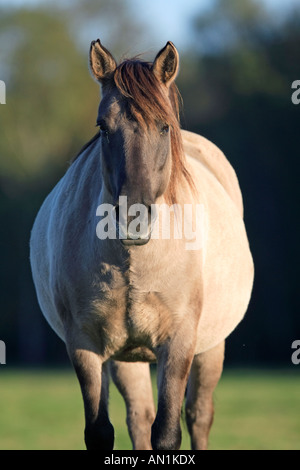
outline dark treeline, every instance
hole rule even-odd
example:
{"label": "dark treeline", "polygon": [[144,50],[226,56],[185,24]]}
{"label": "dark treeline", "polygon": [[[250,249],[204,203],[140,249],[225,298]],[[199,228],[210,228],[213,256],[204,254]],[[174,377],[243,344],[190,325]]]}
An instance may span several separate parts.
{"label": "dark treeline", "polygon": [[[299,178],[300,106],[292,103],[292,82],[300,78],[300,10],[275,21],[270,13],[254,1],[218,0],[214,9],[194,20],[192,25],[193,47],[181,53],[181,71],[177,82],[184,101],[183,127],[201,134],[213,141],[223,150],[236,170],[244,197],[245,219],[256,270],[253,294],[246,318],[228,340],[226,359],[229,365],[255,365],[290,366],[291,343],[300,337],[300,325],[298,305],[298,251],[297,210]],[[88,78],[86,52],[71,40],[73,30],[65,27],[63,12],[56,16],[51,10],[34,8],[30,10],[3,11],[0,21],[1,63],[7,84],[7,105],[0,107],[0,172],[1,264],[0,268],[1,298],[0,337],[7,345],[7,362],[12,364],[64,364],[68,362],[64,346],[48,326],[40,313],[31,279],[28,244],[31,227],[36,213],[45,196],[65,170],[70,159],[94,132],[98,95],[97,86]],[[106,41],[122,53],[122,44],[141,33],[119,2],[124,33],[117,43],[114,35]],[[107,22],[114,12],[106,8],[103,14]],[[43,41],[37,41],[42,30]],[[89,14],[78,10],[78,15]],[[20,41],[15,40],[17,30]]]}

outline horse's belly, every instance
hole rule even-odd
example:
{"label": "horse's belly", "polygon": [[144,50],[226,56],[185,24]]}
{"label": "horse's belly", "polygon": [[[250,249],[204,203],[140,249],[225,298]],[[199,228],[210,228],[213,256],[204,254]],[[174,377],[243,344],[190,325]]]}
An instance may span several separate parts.
{"label": "horse's belly", "polygon": [[222,271],[218,270],[218,263],[213,263],[214,268],[209,270],[212,272],[204,278],[203,303],[198,329],[196,354],[200,353],[212,348],[228,337],[244,317],[246,311],[249,303],[252,290],[254,273],[253,262],[245,232],[242,239],[239,240],[241,246],[234,245],[230,257],[230,248],[228,248],[227,256],[223,258],[220,256],[219,262],[222,267]]}
{"label": "horse's belly", "polygon": [[[224,340],[234,329],[243,318],[248,306],[252,289],[254,268],[240,206],[233,196],[229,196],[226,185],[222,186],[221,182],[210,172],[206,170],[204,166],[195,161],[191,162],[194,178],[198,185],[202,195],[199,200],[203,201],[204,212],[207,218],[207,229],[203,246],[203,263],[201,271],[201,276],[203,288],[201,313],[197,333],[196,354],[209,350]],[[236,180],[234,176],[233,187],[235,192],[239,192]]]}
{"label": "horse's belly", "polygon": [[112,356],[112,359],[125,362],[156,362],[156,357],[154,353],[149,348],[142,346],[129,346],[122,349],[124,350],[119,351]]}

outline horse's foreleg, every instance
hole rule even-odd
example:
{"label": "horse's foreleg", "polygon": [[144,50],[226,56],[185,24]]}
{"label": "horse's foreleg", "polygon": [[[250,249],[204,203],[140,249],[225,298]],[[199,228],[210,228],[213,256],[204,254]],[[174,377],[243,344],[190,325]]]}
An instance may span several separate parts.
{"label": "horse's foreleg", "polygon": [[127,413],[127,423],[134,450],[151,450],[151,444],[150,439],[151,435],[151,426],[155,417],[155,408],[153,398],[149,364],[140,362],[132,363],[128,363],[116,361],[110,362],[112,377],[117,387],[125,400]]}
{"label": "horse's foreleg", "polygon": [[181,440],[181,429],[180,424],[181,410],[188,377],[194,354],[196,335],[196,328],[191,328],[187,325],[178,329],[176,334],[165,344],[157,350],[158,378],[158,406],[157,415],[152,427],[151,441],[153,449],[158,450],[175,450],[180,448]]}
{"label": "horse's foreleg", "polygon": [[80,347],[76,347],[73,342],[67,345],[68,351],[72,363],[76,372],[81,388],[84,403],[85,417],[85,442],[88,450],[112,450],[114,442],[114,431],[108,415],[108,384],[109,377],[106,365],[98,354],[88,344],[84,345],[80,344]]}
{"label": "horse's foreleg", "polygon": [[191,438],[191,445],[193,450],[203,450],[207,449],[208,437],[213,420],[214,409],[213,404],[213,392],[220,378],[223,369],[224,351],[224,341],[217,346],[206,352],[196,355],[193,361],[187,388],[186,403],[186,419],[188,428]]}

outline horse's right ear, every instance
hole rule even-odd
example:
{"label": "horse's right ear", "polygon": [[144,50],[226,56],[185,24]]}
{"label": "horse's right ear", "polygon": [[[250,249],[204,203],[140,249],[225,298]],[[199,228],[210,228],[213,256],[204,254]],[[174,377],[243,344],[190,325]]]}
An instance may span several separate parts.
{"label": "horse's right ear", "polygon": [[97,41],[92,41],[90,48],[90,52],[89,56],[90,60],[90,66],[91,72],[94,78],[102,83],[111,77],[111,76],[115,70],[117,65],[115,60],[109,51],[104,47],[102,45],[99,39],[95,40]]}

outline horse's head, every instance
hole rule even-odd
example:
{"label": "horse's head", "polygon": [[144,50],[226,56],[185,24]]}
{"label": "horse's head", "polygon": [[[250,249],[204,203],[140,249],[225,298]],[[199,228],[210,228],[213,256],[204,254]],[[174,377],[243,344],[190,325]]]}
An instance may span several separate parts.
{"label": "horse's head", "polygon": [[[134,59],[125,61],[118,66],[109,51],[98,40],[92,42],[90,50],[90,65],[93,76],[102,86],[102,99],[99,107],[97,123],[100,128],[101,142],[101,157],[104,182],[118,213],[120,196],[126,196],[128,210],[134,203],[146,207],[147,221],[150,222],[151,205],[163,194],[170,198],[174,197],[174,180],[179,160],[179,155],[182,150],[178,117],[178,108],[177,89],[174,82],[178,69],[178,53],[174,45],[170,42],[158,53],[153,63],[146,62]],[[123,240],[123,244],[144,244],[150,239],[149,223],[146,233],[140,233],[140,240],[134,240],[130,233],[127,233],[127,240]]]}

